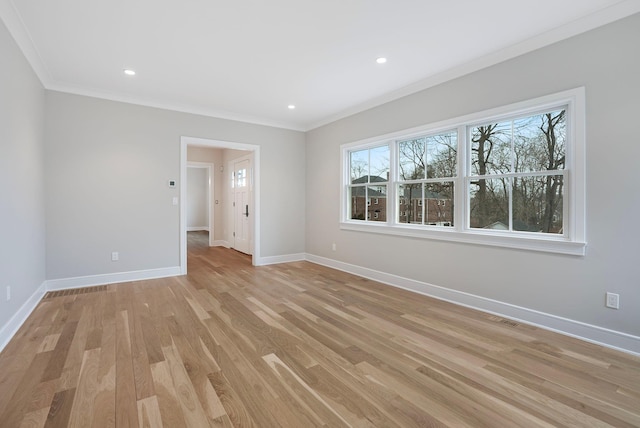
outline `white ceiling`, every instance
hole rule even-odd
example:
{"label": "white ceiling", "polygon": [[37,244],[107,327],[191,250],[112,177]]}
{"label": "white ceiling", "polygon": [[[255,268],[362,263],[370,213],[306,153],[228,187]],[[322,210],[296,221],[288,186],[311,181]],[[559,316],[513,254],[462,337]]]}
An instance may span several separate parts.
{"label": "white ceiling", "polygon": [[[0,0],[0,15],[39,76],[45,88],[300,130],[306,130],[531,50],[640,11],[640,0],[301,0]],[[137,70],[133,78],[123,74],[124,67]],[[379,65],[374,61],[381,56],[389,58],[387,64]],[[286,108],[295,103],[296,110]]]}

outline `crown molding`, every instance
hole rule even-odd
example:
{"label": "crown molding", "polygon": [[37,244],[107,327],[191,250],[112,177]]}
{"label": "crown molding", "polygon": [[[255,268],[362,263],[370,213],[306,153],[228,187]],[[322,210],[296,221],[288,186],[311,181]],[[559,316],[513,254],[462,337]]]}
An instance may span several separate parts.
{"label": "crown molding", "polygon": [[510,59],[640,12],[640,2],[636,0],[625,0],[564,25],[519,43],[429,77],[354,106],[315,122],[305,124],[301,123],[275,121],[270,119],[221,110],[203,108],[196,106],[142,98],[120,93],[112,93],[92,88],[76,86],[55,81],[43,60],[30,35],[12,0],[0,0],[0,17],[35,72],[45,89],[157,108],[235,121],[304,132],[312,130],[347,117],[468,74]]}
{"label": "crown molding", "polygon": [[409,85],[359,104],[311,124],[304,131],[309,131],[339,120],[381,105],[438,85],[508,60],[605,25],[640,12],[640,2],[636,0],[626,0],[573,21],[569,23],[500,50],[473,60],[435,75],[426,78]]}
{"label": "crown molding", "polygon": [[93,88],[83,87],[55,82],[44,87],[48,90],[90,97],[142,106],[155,108],[177,112],[186,113],[208,117],[216,119],[221,119],[277,128],[295,131],[305,132],[306,128],[297,123],[277,121],[266,118],[242,114],[223,110],[209,109],[191,105],[159,100],[147,99],[126,94],[105,91]]}
{"label": "crown molding", "polygon": [[42,85],[47,88],[52,84],[52,78],[50,73],[43,61],[40,54],[32,40],[30,35],[26,28],[22,19],[11,0],[0,0],[0,20],[2,20],[13,38],[39,79]]}

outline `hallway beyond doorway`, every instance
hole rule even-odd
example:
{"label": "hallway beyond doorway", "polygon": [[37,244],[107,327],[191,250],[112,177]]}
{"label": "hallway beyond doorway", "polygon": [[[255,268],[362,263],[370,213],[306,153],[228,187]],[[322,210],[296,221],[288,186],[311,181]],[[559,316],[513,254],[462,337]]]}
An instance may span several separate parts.
{"label": "hallway beyond doorway", "polygon": [[191,268],[199,272],[203,267],[206,271],[207,266],[216,268],[232,266],[236,267],[251,266],[251,256],[229,248],[219,246],[213,247],[209,247],[209,232],[205,231],[193,231],[187,233],[188,259],[188,263]]}

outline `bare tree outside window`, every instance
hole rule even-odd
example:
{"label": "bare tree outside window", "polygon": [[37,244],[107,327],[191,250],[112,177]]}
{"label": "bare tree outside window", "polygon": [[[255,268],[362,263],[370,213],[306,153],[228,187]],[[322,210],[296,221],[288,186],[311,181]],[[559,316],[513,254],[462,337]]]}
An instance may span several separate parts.
{"label": "bare tree outside window", "polygon": [[586,165],[585,128],[585,88],[577,88],[467,115],[342,145],[341,150],[344,170],[340,206],[340,227],[349,230],[438,240],[471,242],[484,245],[577,255],[584,255],[586,232],[585,209]]}
{"label": "bare tree outside window", "polygon": [[[453,226],[453,180],[457,174],[457,134],[454,130],[445,133],[421,137],[398,142],[399,157],[398,161],[399,175],[399,182],[397,194],[399,210],[398,223],[406,223],[425,224],[435,226]],[[449,200],[449,205],[438,206],[438,200]]]}
{"label": "bare tree outside window", "polygon": [[566,110],[562,109],[517,119],[473,127],[470,132],[471,148],[471,178],[469,191],[470,205],[470,227],[483,228],[559,234],[563,232],[563,197],[566,133]]}

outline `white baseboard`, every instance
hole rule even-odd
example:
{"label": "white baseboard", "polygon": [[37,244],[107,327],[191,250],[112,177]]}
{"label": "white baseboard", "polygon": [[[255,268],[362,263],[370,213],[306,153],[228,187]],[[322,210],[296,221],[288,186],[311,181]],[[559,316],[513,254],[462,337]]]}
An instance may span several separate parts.
{"label": "white baseboard", "polygon": [[205,226],[196,226],[194,227],[187,227],[187,232],[194,231],[209,231],[209,227]]}
{"label": "white baseboard", "polygon": [[[640,356],[640,337],[514,305],[390,274],[310,254],[300,253],[280,256],[264,257],[257,261],[256,266],[261,266],[305,260],[390,285],[474,309],[509,318],[610,348]],[[180,267],[165,268],[50,280],[45,281],[21,307],[13,317],[0,330],[0,352],[6,346],[41,300],[46,291],[108,284],[174,276],[180,275]]]}
{"label": "white baseboard", "polygon": [[306,260],[306,253],[297,253],[299,254],[294,254],[275,256],[264,257],[260,257],[259,259],[254,261],[256,266],[264,266],[273,264],[286,263]]}
{"label": "white baseboard", "polygon": [[180,267],[170,267],[164,268],[107,274],[68,278],[60,279],[46,280],[22,306],[14,316],[0,330],[0,351],[2,351],[36,307],[46,292],[55,290],[79,288],[93,286],[150,279],[174,276],[180,275]]}
{"label": "white baseboard", "polygon": [[392,286],[404,289],[470,308],[509,318],[596,344],[628,353],[640,356],[640,337],[581,322],[487,298],[434,285],[363,267],[350,264],[311,254],[306,254],[306,260],[310,262],[346,272],[383,283]]}
{"label": "white baseboard", "polygon": [[46,291],[45,283],[43,283],[21,307],[14,315],[0,330],[0,352],[2,351],[23,324],[39,303]]}
{"label": "white baseboard", "polygon": [[167,277],[176,276],[180,275],[180,267],[163,268],[106,274],[47,280],[45,283],[46,290],[54,290],[80,288],[85,287],[142,280]]}
{"label": "white baseboard", "polygon": [[215,240],[211,246],[217,247],[215,246],[221,246],[226,248],[230,248],[230,244],[226,241],[222,240]]}

